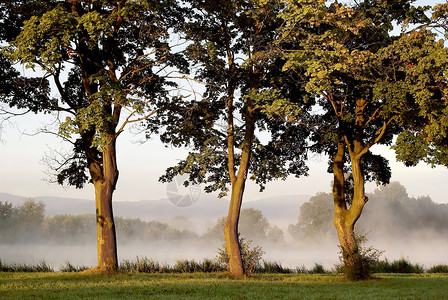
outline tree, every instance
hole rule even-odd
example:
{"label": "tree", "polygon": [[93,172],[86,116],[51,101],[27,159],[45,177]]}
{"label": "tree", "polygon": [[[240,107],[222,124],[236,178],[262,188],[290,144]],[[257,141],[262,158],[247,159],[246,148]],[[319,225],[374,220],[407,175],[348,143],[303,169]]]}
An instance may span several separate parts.
{"label": "tree", "polygon": [[300,207],[300,213],[297,224],[289,224],[288,231],[296,240],[303,240],[319,241],[330,236],[332,233],[332,227],[331,220],[333,212],[332,202],[333,196],[329,193],[319,193],[312,197]]}
{"label": "tree", "polygon": [[[354,3],[352,7],[346,7],[336,2],[327,6],[324,1],[318,1],[311,4],[311,9],[303,10],[303,5],[308,5],[307,1],[291,3],[285,14],[284,40],[299,40],[297,47],[294,51],[284,51],[288,61],[285,67],[301,73],[307,91],[313,94],[322,112],[318,117],[318,121],[311,139],[314,143],[311,150],[329,155],[329,171],[333,173],[334,222],[338,235],[347,272],[354,279],[364,279],[368,274],[358,250],[354,233],[354,227],[368,199],[365,194],[364,185],[365,181],[375,181],[379,183],[388,183],[390,175],[387,159],[369,151],[374,144],[391,144],[394,133],[399,133],[402,129],[399,118],[408,102],[406,90],[412,89],[410,85],[390,84],[384,87],[385,77],[396,84],[403,75],[395,69],[395,65],[408,63],[404,58],[395,55],[396,46],[409,37],[405,34],[399,37],[392,36],[393,22],[416,22],[422,19],[424,8],[411,8],[410,1],[364,1]],[[311,17],[305,18],[304,11],[313,13]],[[422,44],[414,43],[412,49],[418,48]],[[305,28],[301,22],[308,24]]]}
{"label": "tree", "polygon": [[[116,157],[116,139],[127,125],[150,117],[163,101],[167,101],[167,87],[172,85],[161,75],[167,67],[174,67],[183,63],[171,54],[168,42],[168,28],[174,28],[173,24],[178,24],[175,1],[91,1],[69,0],[64,1],[36,1],[43,4],[44,12],[33,15],[20,26],[20,32],[5,50],[9,63],[20,63],[43,74],[39,80],[46,89],[40,89],[38,97],[23,97],[12,90],[1,95],[1,101],[20,109],[25,108],[37,113],[56,113],[58,118],[66,118],[60,123],[58,135],[73,144],[73,155],[54,162],[58,171],[56,181],[61,184],[65,183],[80,188],[90,180],[95,186],[98,257],[98,271],[113,271],[118,269],[115,226],[112,208],[112,198],[118,179],[118,169]],[[51,77],[59,94],[58,98],[51,98],[47,81]],[[12,81],[7,85],[17,89],[17,82]],[[4,18],[11,18],[12,14],[5,14]],[[24,86],[20,91],[27,96]],[[28,3],[24,1],[25,8],[29,9]]]}
{"label": "tree", "polygon": [[[448,48],[443,44],[448,36],[448,27],[447,23],[448,17],[448,4],[439,4],[433,8],[433,12],[431,20],[411,32],[407,39],[400,46],[405,48],[396,50],[408,63],[400,65],[400,69],[405,75],[401,83],[411,85],[411,89],[407,91],[413,100],[405,110],[411,110],[415,113],[402,116],[402,121],[406,126],[406,130],[399,135],[393,147],[396,153],[398,160],[403,162],[406,166],[415,166],[421,161],[433,166],[437,165],[448,166],[448,108],[446,95],[448,90],[446,71],[448,67]],[[411,47],[417,42],[421,44],[420,48]],[[439,38],[436,32],[443,33],[444,39]]]}
{"label": "tree", "polygon": [[[274,241],[279,241],[283,240],[283,233],[281,229],[276,226],[272,226],[267,219],[260,210],[248,207],[250,208],[242,208],[239,225],[239,231],[242,237],[251,240],[258,242],[265,240]],[[216,224],[205,233],[204,237],[206,238],[217,239],[221,240],[223,235],[226,220],[225,216],[217,220]]]}
{"label": "tree", "polygon": [[[189,3],[191,10],[185,32],[186,38],[190,43],[185,53],[193,64],[195,80],[206,83],[202,99],[195,99],[178,103],[164,117],[162,124],[166,130],[162,133],[162,141],[178,147],[183,146],[193,148],[187,158],[174,167],[168,169],[167,174],[160,178],[164,181],[172,180],[177,174],[189,173],[189,179],[185,183],[206,183],[206,192],[221,191],[220,196],[225,196],[229,191],[230,201],[229,211],[224,228],[224,232],[229,261],[229,271],[238,278],[244,274],[238,237],[238,227],[244,190],[247,178],[253,179],[263,187],[267,181],[276,178],[284,178],[290,173],[300,175],[307,172],[303,161],[304,151],[300,145],[304,143],[307,129],[278,121],[264,122],[268,119],[261,111],[261,107],[269,107],[275,103],[280,107],[284,99],[293,99],[298,103],[303,103],[303,94],[299,86],[287,84],[294,75],[285,76],[281,71],[284,61],[273,52],[272,42],[279,24],[278,13],[281,8],[276,1],[266,1],[259,3],[253,0],[245,1],[201,1],[191,0]],[[270,141],[263,144],[256,135],[260,131],[267,131]]]}
{"label": "tree", "polygon": [[43,225],[45,210],[45,204],[42,202],[37,202],[31,199],[27,199],[19,206],[13,207],[11,203],[5,202],[4,204],[0,201],[0,235],[3,242],[11,242],[13,243],[18,241],[23,242],[35,241],[42,238],[43,228],[42,223]]}

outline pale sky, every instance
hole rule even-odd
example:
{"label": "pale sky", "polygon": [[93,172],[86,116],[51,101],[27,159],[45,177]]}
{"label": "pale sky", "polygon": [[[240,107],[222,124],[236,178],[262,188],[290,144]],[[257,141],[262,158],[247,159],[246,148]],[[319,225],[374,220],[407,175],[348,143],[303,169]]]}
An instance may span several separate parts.
{"label": "pale sky", "polygon": [[[90,199],[94,198],[93,186],[89,184],[81,191],[71,187],[64,187],[46,182],[48,168],[41,161],[45,152],[49,153],[51,148],[60,149],[67,146],[57,137],[50,135],[40,134],[36,136],[30,136],[19,133],[24,131],[31,133],[38,129],[41,124],[46,124],[52,119],[47,116],[36,116],[30,114],[13,120],[14,124],[6,124],[1,132],[0,153],[0,192],[13,194],[26,197],[51,196]],[[127,132],[118,138],[117,148],[120,176],[114,196],[114,201],[125,201],[154,200],[166,198],[166,184],[157,182],[159,177],[167,167],[174,165],[177,159],[185,157],[185,150],[165,148],[156,137],[143,144],[138,143],[144,136],[135,136]],[[386,147],[378,147],[371,148],[374,153],[384,154],[390,161],[392,172],[392,181],[398,181],[405,186],[410,196],[430,196],[433,201],[440,203],[448,203],[445,187],[448,182],[448,169],[441,167],[432,168],[422,163],[413,168],[407,168],[395,161],[393,152]],[[285,181],[275,181],[268,184],[266,190],[262,193],[258,193],[258,187],[253,184],[249,184],[245,193],[245,202],[262,198],[286,195],[305,194],[313,195],[318,192],[329,192],[332,175],[327,173],[327,156],[314,156],[309,160],[310,176],[299,178],[292,177]],[[439,3],[444,1],[417,1],[417,4],[424,5]],[[367,184],[367,193],[374,190],[376,184]]]}

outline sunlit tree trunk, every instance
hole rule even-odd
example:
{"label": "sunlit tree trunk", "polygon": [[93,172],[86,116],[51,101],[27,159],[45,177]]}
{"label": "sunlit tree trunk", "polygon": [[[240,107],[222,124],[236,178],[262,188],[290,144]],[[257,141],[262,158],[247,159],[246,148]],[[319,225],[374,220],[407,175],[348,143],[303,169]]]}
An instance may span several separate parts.
{"label": "sunlit tree trunk", "polygon": [[242,201],[243,194],[244,192],[245,180],[246,179],[242,178],[237,180],[232,186],[232,191],[231,198],[228,215],[224,228],[224,233],[226,245],[227,252],[229,256],[228,271],[233,275],[237,277],[243,277],[244,271],[241,254],[239,241],[238,236],[238,226]]}
{"label": "sunlit tree trunk", "polygon": [[[365,124],[363,113],[367,102],[360,98],[357,102],[354,139],[351,144],[346,136],[339,141],[337,154],[334,156],[332,165],[334,177],[333,191],[335,211],[334,220],[334,225],[337,231],[346,272],[349,277],[356,280],[368,278],[369,274],[366,264],[362,260],[355,237],[354,230],[355,225],[361,214],[364,206],[368,200],[365,194],[365,181],[361,166],[361,158],[368,150],[370,146],[362,144],[362,137]],[[345,182],[344,171],[345,156],[346,146],[349,153],[351,169],[354,182],[354,190],[351,204],[349,208],[347,206],[344,187]],[[381,138],[383,133],[377,137]]]}
{"label": "sunlit tree trunk", "polygon": [[[244,270],[238,236],[238,226],[242,202],[245,185],[249,168],[250,155],[252,146],[255,126],[253,115],[253,99],[248,99],[246,104],[245,121],[245,134],[242,149],[241,159],[237,174],[235,176],[234,159],[234,148],[233,115],[233,107],[229,105],[228,136],[229,171],[231,182],[231,198],[228,215],[224,228],[224,233],[226,245],[226,249],[229,256],[229,260],[228,271],[234,276],[240,278],[244,276]],[[229,97],[229,103],[233,102],[233,97]]]}
{"label": "sunlit tree trunk", "polygon": [[345,267],[345,271],[349,273],[348,276],[353,279],[364,279],[368,274],[364,268],[366,267],[363,262],[360,255],[354,232],[355,223],[359,218],[367,199],[364,194],[364,179],[360,169],[360,160],[351,157],[352,170],[355,183],[354,193],[351,206],[347,208],[344,190],[344,175],[343,171],[344,161],[344,151],[345,145],[342,141],[338,146],[338,153],[334,159],[333,166],[334,180],[333,187],[334,205],[335,209],[334,220],[334,225],[337,231],[339,240],[341,247],[343,260]]}
{"label": "sunlit tree trunk", "polygon": [[111,272],[118,270],[118,264],[117,247],[115,226],[112,205],[112,198],[118,178],[118,172],[116,158],[115,134],[111,133],[107,137],[108,141],[102,152],[102,163],[101,165],[91,159],[88,154],[89,164],[89,169],[95,189],[96,217],[97,231],[97,244],[98,264],[97,268],[102,271]]}

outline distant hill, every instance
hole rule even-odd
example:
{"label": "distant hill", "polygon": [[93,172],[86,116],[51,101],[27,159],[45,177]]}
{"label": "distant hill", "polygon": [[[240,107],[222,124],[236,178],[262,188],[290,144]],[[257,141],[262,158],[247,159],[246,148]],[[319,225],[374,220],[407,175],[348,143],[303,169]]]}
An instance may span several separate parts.
{"label": "distant hill", "polygon": [[[194,220],[207,220],[210,222],[215,222],[217,218],[227,215],[229,202],[228,199],[219,199],[209,194],[202,194],[195,203],[187,207],[182,207],[176,206],[167,199],[151,200],[147,200],[132,202],[114,202],[114,214],[118,216],[135,218],[139,218],[143,220],[165,220],[178,216],[182,216]],[[263,214],[271,222],[275,224],[287,224],[296,223],[299,215],[300,206],[311,197],[307,195],[292,195],[290,196],[272,197],[243,203],[243,208],[250,207],[261,210]],[[45,204],[47,216],[53,216],[57,214],[90,214],[94,213],[95,209],[94,201],[83,199],[67,198],[43,196],[41,197],[26,197],[8,194],[4,193],[0,193],[0,201],[12,203],[14,205],[20,205],[25,200],[30,198],[36,201],[41,201]]]}

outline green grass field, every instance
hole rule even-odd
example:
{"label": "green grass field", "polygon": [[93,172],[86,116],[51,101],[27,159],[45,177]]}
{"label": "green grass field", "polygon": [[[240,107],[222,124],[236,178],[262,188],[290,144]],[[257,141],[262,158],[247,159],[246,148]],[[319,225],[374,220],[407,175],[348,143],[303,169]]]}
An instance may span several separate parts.
{"label": "green grass field", "polygon": [[418,275],[386,274],[376,274],[372,280],[361,282],[348,282],[341,276],[331,275],[279,274],[258,274],[247,280],[232,280],[224,273],[160,274],[141,274],[123,273],[116,275],[90,275],[79,273],[0,273],[0,299],[145,299],[149,298],[160,299],[260,299],[412,299],[448,299],[448,274],[422,274]]}

